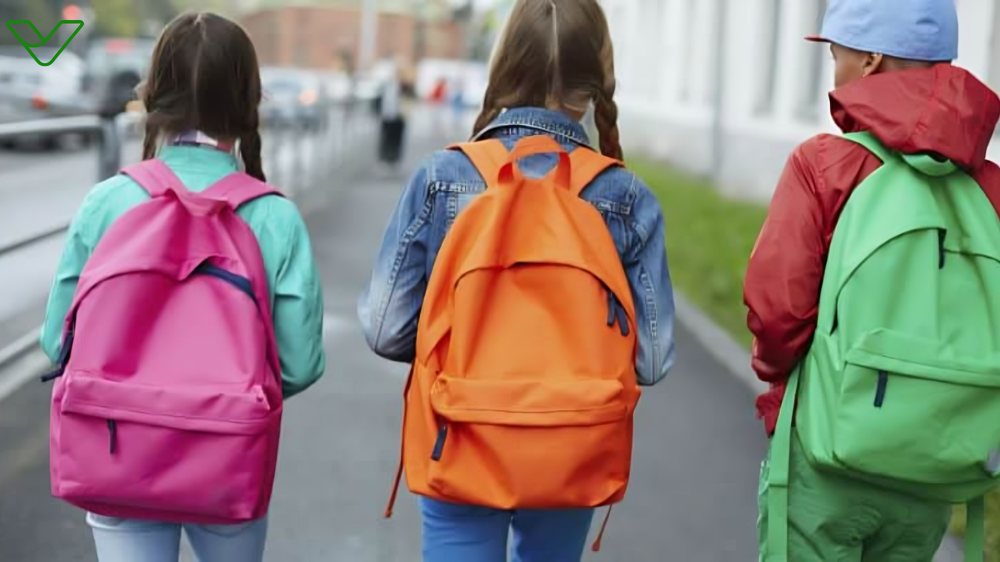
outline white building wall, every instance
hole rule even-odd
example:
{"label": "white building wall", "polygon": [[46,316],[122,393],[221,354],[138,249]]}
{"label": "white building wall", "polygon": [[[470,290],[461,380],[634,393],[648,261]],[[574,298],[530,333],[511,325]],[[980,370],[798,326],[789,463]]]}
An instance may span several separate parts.
{"label": "white building wall", "polygon": [[[768,201],[790,151],[802,141],[820,132],[838,132],[829,115],[827,95],[833,84],[833,65],[826,46],[803,41],[803,37],[818,31],[826,0],[603,0],[615,43],[621,130],[625,152],[642,151],[671,160],[697,173],[714,174],[722,188],[740,197]],[[955,63],[968,69],[995,88],[1000,90],[1000,0],[956,0],[960,19],[960,57]],[[718,47],[724,51],[721,104],[715,104],[716,86],[714,82]],[[716,169],[713,156],[713,127],[717,108],[720,116],[720,166]],[[716,16],[725,4],[723,40],[719,40]],[[1000,142],[991,147],[990,158],[1000,160]]]}

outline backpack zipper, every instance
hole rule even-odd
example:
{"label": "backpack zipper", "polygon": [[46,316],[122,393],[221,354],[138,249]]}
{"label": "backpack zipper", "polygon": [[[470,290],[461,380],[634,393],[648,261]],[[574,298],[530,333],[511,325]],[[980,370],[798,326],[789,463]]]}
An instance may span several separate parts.
{"label": "backpack zipper", "polygon": [[113,455],[116,453],[117,445],[117,424],[116,420],[112,419],[107,419],[107,425],[109,433],[109,454]]}
{"label": "backpack zipper", "polygon": [[435,462],[440,460],[447,437],[448,429],[447,422],[440,427],[432,453],[431,458]]}
{"label": "backpack zipper", "polygon": [[623,337],[627,337],[630,332],[628,324],[627,315],[624,307],[617,298],[613,292],[605,285],[605,289],[607,293],[608,307],[608,313],[606,322],[608,327],[613,327],[617,320],[620,332]]}
{"label": "backpack zipper", "polygon": [[939,257],[938,261],[939,269],[943,269],[945,262],[945,257],[946,253],[944,244],[947,232],[945,229],[938,229],[938,253]]}
{"label": "backpack zipper", "polygon": [[73,343],[74,335],[74,328],[71,327],[66,336],[57,365],[54,369],[41,376],[41,382],[46,383],[50,382],[63,375],[68,364]]}
{"label": "backpack zipper", "polygon": [[884,370],[879,370],[878,375],[875,399],[873,404],[877,408],[882,408],[884,401],[888,379],[888,372]]}

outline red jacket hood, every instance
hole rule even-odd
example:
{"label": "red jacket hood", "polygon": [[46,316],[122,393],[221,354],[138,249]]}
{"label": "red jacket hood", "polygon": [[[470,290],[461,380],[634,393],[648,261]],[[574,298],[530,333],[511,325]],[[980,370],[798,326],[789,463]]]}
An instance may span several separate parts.
{"label": "red jacket hood", "polygon": [[968,71],[948,64],[938,64],[933,67],[875,74],[831,92],[831,110],[834,120],[843,132],[870,131],[889,147],[903,153],[937,153],[968,169],[976,169],[984,163],[988,146],[1000,115],[1000,98]]}

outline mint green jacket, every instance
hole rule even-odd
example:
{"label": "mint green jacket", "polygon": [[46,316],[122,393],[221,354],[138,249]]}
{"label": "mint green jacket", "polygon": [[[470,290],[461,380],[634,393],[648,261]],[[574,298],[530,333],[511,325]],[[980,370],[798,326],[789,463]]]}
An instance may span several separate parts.
{"label": "mint green jacket", "polygon": [[[322,376],[326,364],[322,333],[324,304],[321,286],[308,232],[299,211],[292,201],[281,197],[267,196],[249,202],[238,209],[238,214],[248,223],[258,240],[268,278],[272,310],[282,372],[283,388],[286,398],[305,390]],[[150,199],[146,191],[130,178],[119,175],[97,184],[85,198],[71,224],[49,298],[41,338],[42,349],[54,363],[59,357],[64,319],[72,303],[80,274],[103,234],[115,220],[136,205]],[[167,146],[158,155],[190,191],[201,191],[239,168],[235,156],[209,147]]]}

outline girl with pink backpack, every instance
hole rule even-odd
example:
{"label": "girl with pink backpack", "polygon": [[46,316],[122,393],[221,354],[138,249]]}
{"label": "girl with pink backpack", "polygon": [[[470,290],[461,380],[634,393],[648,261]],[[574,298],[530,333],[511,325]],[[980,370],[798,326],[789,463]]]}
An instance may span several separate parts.
{"label": "girl with pink backpack", "polygon": [[322,338],[323,300],[308,233],[296,206],[264,182],[258,121],[261,86],[255,49],[243,28],[211,13],[187,13],[170,22],[159,39],[141,95],[147,114],[143,161],[95,187],[84,200],[70,228],[49,300],[40,344],[58,368],[45,378],[54,382],[50,426],[50,466],[52,495],[87,511],[100,562],[178,562],[181,530],[185,531],[200,562],[260,562],[263,558],[268,511],[275,474],[283,401],[314,384],[326,369]]}

